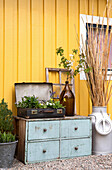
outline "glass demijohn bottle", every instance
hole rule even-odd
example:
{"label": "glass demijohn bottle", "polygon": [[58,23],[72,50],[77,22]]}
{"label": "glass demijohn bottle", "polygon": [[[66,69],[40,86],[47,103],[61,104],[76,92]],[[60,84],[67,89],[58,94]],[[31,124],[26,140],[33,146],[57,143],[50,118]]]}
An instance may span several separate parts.
{"label": "glass demijohn bottle", "polygon": [[64,107],[65,105],[66,113],[65,115],[68,116],[74,116],[74,109],[75,99],[74,95],[69,86],[69,82],[67,80],[65,83],[65,86],[63,90],[60,95],[60,102]]}

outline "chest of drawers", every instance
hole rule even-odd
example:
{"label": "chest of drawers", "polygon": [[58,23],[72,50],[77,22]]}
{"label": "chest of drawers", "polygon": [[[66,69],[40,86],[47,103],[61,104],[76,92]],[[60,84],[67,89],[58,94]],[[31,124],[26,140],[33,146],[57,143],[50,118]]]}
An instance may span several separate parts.
{"label": "chest of drawers", "polygon": [[19,141],[18,143],[16,155],[18,159],[26,164],[27,163],[33,163],[50,160],[68,158],[72,158],[76,156],[80,156],[91,155],[91,142],[92,128],[91,121],[89,117],[74,116],[74,117],[57,118],[43,119],[27,119],[16,117],[15,116],[16,133]]}

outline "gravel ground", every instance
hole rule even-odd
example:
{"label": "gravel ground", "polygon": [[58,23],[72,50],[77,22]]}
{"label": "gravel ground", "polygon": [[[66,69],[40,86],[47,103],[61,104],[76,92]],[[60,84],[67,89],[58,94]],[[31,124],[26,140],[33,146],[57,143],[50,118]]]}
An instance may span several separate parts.
{"label": "gravel ground", "polygon": [[44,162],[32,164],[25,165],[17,160],[16,159],[14,160],[12,168],[9,168],[9,170],[28,170],[26,169],[33,170],[101,170],[105,169],[105,170],[109,169],[112,170],[112,154],[109,154],[105,156],[96,156],[94,155],[82,157],[78,157],[71,159],[60,160]]}

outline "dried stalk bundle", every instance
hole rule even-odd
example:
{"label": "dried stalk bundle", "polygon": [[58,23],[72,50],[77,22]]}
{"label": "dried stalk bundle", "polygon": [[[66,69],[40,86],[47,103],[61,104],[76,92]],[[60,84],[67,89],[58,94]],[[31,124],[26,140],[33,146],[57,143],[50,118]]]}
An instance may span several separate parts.
{"label": "dried stalk bundle", "polygon": [[[85,47],[83,42],[82,45],[83,43],[82,49],[82,53],[86,56],[85,59],[85,68],[90,68],[93,70],[89,72],[85,72],[85,73],[87,80],[87,84],[92,102],[93,106],[106,106],[108,103],[112,95],[112,84],[110,87],[111,76],[112,74],[109,75],[109,79],[107,82],[107,75],[109,58],[111,41],[112,41],[112,27],[109,31],[109,15],[111,7],[112,6],[107,5],[106,7],[107,11],[107,26],[105,30],[104,27],[104,18],[103,16],[102,26],[101,24],[99,29],[99,21],[96,25],[96,27],[94,30],[93,25],[93,16],[92,19],[92,23],[90,26],[87,21],[87,35],[88,35],[86,47]],[[82,38],[82,43],[83,41],[83,36]]]}

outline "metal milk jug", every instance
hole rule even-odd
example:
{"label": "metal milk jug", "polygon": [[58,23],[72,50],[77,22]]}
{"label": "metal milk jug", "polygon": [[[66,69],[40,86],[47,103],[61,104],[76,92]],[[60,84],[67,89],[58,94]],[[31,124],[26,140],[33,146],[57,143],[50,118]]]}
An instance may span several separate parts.
{"label": "metal milk jug", "polygon": [[112,122],[108,114],[107,113],[107,109],[108,108],[100,106],[102,107],[93,107],[92,110],[92,114],[90,116],[92,120],[92,153],[95,155],[103,155],[107,154],[112,153]]}

